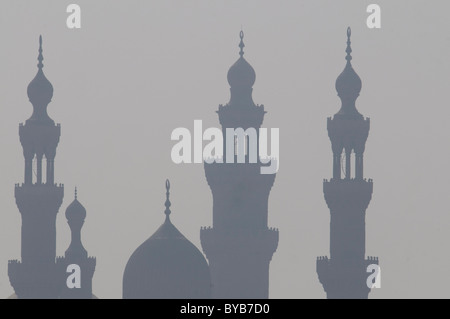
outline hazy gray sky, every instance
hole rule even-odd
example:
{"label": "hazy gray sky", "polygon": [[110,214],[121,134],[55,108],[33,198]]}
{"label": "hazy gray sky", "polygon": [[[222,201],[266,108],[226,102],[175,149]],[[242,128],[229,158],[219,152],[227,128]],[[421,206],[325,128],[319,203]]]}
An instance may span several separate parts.
{"label": "hazy gray sky", "polygon": [[[366,254],[380,257],[381,288],[372,291],[368,298],[448,298],[450,256],[448,252],[450,220],[448,196],[450,176],[450,95],[450,26],[448,1],[360,1],[255,1],[46,1],[4,1],[0,13],[0,148],[2,152],[0,170],[0,296],[8,297],[13,291],[7,275],[7,260],[20,258],[20,232],[21,218],[14,199],[14,184],[23,182],[24,161],[17,126],[31,115],[32,108],[25,90],[37,72],[38,36],[43,35],[44,72],[54,87],[54,98],[48,108],[50,116],[63,127],[56,158],[54,181],[65,184],[65,197],[57,219],[57,255],[63,255],[71,236],[63,213],[73,199],[73,188],[78,185],[78,197],[88,211],[82,234],[84,246],[98,260],[92,289],[99,298],[121,298],[123,270],[132,252],[161,225],[164,219],[165,179],[171,179],[172,222],[200,249],[199,228],[212,225],[212,197],[201,164],[173,164],[170,157],[172,130],[177,127],[193,128],[194,119],[202,119],[204,127],[219,126],[216,109],[229,100],[228,69],[238,57],[239,30],[244,29],[245,57],[257,72],[253,93],[255,103],[264,104],[267,112],[263,127],[280,127],[280,167],[269,200],[269,226],[280,228],[280,241],[270,267],[270,298],[326,298],[316,273],[316,255],[329,255],[329,213],[322,191],[322,179],[331,177],[332,157],[325,120],[339,110],[340,103],[333,84],[345,65],[346,27],[352,27],[353,66],[364,84],[356,106],[362,114],[372,119],[365,155],[365,177],[374,179],[374,190],[366,220]],[[81,6],[81,29],[66,28],[66,6],[75,2]],[[381,29],[368,29],[366,8],[372,2],[381,6]]]}

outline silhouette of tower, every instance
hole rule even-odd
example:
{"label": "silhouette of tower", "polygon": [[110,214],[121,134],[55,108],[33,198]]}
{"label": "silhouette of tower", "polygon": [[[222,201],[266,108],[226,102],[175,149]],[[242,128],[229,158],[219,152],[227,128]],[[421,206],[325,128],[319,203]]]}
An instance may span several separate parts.
{"label": "silhouette of tower", "polygon": [[[53,95],[53,86],[43,74],[42,37],[39,37],[38,73],[28,86],[27,91],[29,99],[33,106],[32,116],[26,121],[25,125],[19,124],[19,134],[25,160],[25,176],[23,185],[15,184],[15,196],[17,205],[22,217],[21,244],[21,262],[14,260],[9,261],[8,270],[10,281],[18,298],[56,298],[59,284],[57,279],[55,259],[56,249],[56,230],[55,226],[56,216],[63,199],[63,186],[54,184],[54,162],[56,150],[60,135],[60,124],[55,125],[54,121],[47,115],[47,107]],[[42,166],[46,164],[46,173],[44,177]],[[35,166],[33,169],[33,159],[35,159]]]}
{"label": "silhouette of tower", "polygon": [[[71,242],[63,257],[58,257],[56,261],[60,275],[62,287],[58,297],[65,299],[89,299],[93,298],[92,289],[92,280],[95,269],[96,263],[95,257],[88,257],[88,254],[81,241],[81,229],[84,223],[86,216],[86,210],[82,204],[78,201],[77,194],[77,189],[75,189],[75,196],[74,200],[67,208],[65,213],[71,232]],[[69,265],[76,265],[79,267],[80,281],[80,288],[69,288],[66,283],[66,280],[68,276],[67,270]]]}
{"label": "silhouette of tower", "polygon": [[[265,113],[263,105],[255,105],[252,98],[252,88],[256,77],[254,69],[243,57],[244,53],[243,32],[240,31],[240,57],[230,68],[227,75],[231,93],[230,101],[225,106],[219,105],[218,113],[224,137],[224,145],[223,158],[227,158],[227,128],[241,128],[246,131],[247,135],[239,140],[238,134],[229,137],[234,138],[232,143],[237,151],[234,155],[234,163],[205,163],[205,174],[213,196],[213,226],[201,229],[201,244],[209,262],[213,287],[213,298],[268,298],[269,282],[269,264],[278,244],[278,229],[268,228],[268,197],[275,178],[275,174],[261,174],[260,169],[262,165],[259,156],[254,164],[251,160],[251,134],[246,130],[253,127],[256,131],[256,141],[258,141],[259,131]],[[239,162],[239,149],[243,149],[245,153],[245,163]]]}
{"label": "silhouette of tower", "polygon": [[184,237],[172,223],[169,216],[171,212],[169,196],[170,182],[166,180],[165,220],[155,233],[137,248],[131,256],[125,268],[123,279],[123,299],[203,299],[211,297],[211,280],[208,265],[202,253],[189,240]]}
{"label": "silhouette of tower", "polygon": [[[333,160],[333,176],[331,180],[324,180],[323,189],[326,202],[330,210],[331,217],[330,226],[330,257],[317,257],[317,272],[328,298],[339,298],[366,299],[370,290],[366,282],[369,275],[366,271],[369,264],[378,264],[378,258],[370,257],[365,260],[365,212],[371,199],[373,184],[371,179],[367,180],[363,178],[363,155],[370,125],[369,117],[364,119],[355,106],[355,102],[360,92],[362,84],[361,80],[354,70],[351,64],[351,51],[350,43],[351,29],[347,28],[347,33],[346,66],[336,81],[336,89],[343,105],[333,118],[328,118],[327,124],[328,134],[332,144]],[[352,160],[354,164],[354,175],[352,171]],[[343,172],[343,178],[341,174],[341,168]]]}

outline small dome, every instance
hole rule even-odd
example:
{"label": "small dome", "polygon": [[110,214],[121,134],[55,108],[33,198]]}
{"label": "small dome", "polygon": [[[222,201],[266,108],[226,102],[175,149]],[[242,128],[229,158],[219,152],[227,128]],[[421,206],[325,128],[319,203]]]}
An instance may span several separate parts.
{"label": "small dome", "polygon": [[123,299],[202,299],[211,297],[211,285],[209,268],[205,258],[195,245],[185,238],[171,222],[169,216],[170,212],[169,208],[170,203],[167,190],[166,211],[166,219],[156,232],[135,250],[128,261],[123,275]]}
{"label": "small dome", "polygon": [[36,104],[41,105],[50,103],[53,95],[53,86],[45,76],[42,70],[43,69],[39,69],[34,79],[30,83],[27,88],[27,92],[29,99],[32,104]]}
{"label": "small dome", "polygon": [[38,59],[39,63],[38,64],[38,72],[34,78],[29,84],[27,88],[27,94],[31,103],[38,105],[45,105],[49,104],[52,98],[53,94],[53,87],[49,80],[47,79],[42,70],[43,66],[42,61],[43,61],[42,50],[42,38],[40,35],[39,42],[39,54]]}
{"label": "small dome", "polygon": [[230,87],[252,87],[255,82],[256,76],[255,71],[251,65],[241,56],[230,68],[227,75],[227,79]]}
{"label": "small dome", "polygon": [[339,96],[341,97],[356,98],[358,97],[362,87],[362,82],[360,78],[353,68],[350,62],[347,62],[346,66],[341,74],[337,78],[335,86]]}
{"label": "small dome", "polygon": [[86,210],[82,204],[78,201],[77,196],[77,192],[75,189],[75,198],[71,204],[67,207],[65,214],[67,220],[84,220],[86,217]]}
{"label": "small dome", "polygon": [[347,29],[347,39],[346,58],[347,62],[345,67],[341,74],[337,78],[335,85],[338,95],[341,99],[350,100],[354,100],[358,97],[362,87],[362,82],[360,78],[353,68],[351,64],[352,57],[351,54],[352,51],[350,38],[351,36],[351,29],[349,26]]}
{"label": "small dome", "polygon": [[230,87],[236,87],[251,88],[255,82],[256,76],[255,70],[253,68],[243,57],[244,53],[243,49],[245,46],[243,42],[244,33],[241,30],[240,35],[240,41],[239,45],[240,49],[240,57],[230,68],[227,75],[227,79]]}
{"label": "small dome", "polygon": [[351,30],[349,26],[347,29],[347,45],[346,52],[347,54],[345,58],[347,62],[345,68],[341,73],[336,80],[335,86],[339,97],[341,100],[342,104],[340,109],[336,115],[341,117],[343,116],[347,118],[362,118],[362,115],[358,111],[355,106],[355,102],[359,95],[362,87],[362,83],[361,79],[355,71],[352,66],[351,62],[352,58],[351,53],[352,52],[350,39],[351,35]]}

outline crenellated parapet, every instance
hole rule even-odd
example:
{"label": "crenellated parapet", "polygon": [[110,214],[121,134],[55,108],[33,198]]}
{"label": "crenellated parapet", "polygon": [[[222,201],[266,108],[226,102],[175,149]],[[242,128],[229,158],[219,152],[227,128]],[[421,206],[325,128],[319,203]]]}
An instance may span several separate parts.
{"label": "crenellated parapet", "polygon": [[31,184],[32,185],[24,184],[16,184],[15,189],[15,193],[16,203],[21,214],[24,215],[33,214],[56,215],[62,203],[64,195],[64,184],[43,185]]}

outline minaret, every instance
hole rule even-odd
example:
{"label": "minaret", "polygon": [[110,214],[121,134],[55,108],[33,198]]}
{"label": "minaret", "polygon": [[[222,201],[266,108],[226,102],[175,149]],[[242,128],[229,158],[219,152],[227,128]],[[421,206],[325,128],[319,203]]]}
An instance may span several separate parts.
{"label": "minaret", "polygon": [[[57,264],[61,278],[62,289],[59,295],[59,298],[66,299],[89,299],[93,298],[92,289],[92,280],[95,269],[96,263],[95,257],[88,257],[88,254],[81,241],[81,229],[84,223],[86,216],[86,210],[82,204],[78,201],[77,194],[77,190],[75,187],[75,196],[74,200],[67,208],[65,213],[71,232],[71,242],[65,253],[65,257],[57,257]],[[70,274],[67,271],[69,265],[75,265],[79,267],[80,281],[80,287],[69,288],[66,283],[67,278]]]}
{"label": "minaret", "polygon": [[[268,197],[275,178],[275,174],[261,174],[260,169],[262,165],[259,158],[254,164],[249,161],[249,134],[243,145],[246,145],[245,163],[236,162],[232,163],[205,163],[205,174],[213,196],[213,226],[201,229],[201,244],[209,262],[211,274],[213,298],[269,298],[269,264],[278,244],[278,229],[268,228]],[[244,53],[243,32],[240,31],[240,57],[231,67],[228,72],[227,78],[230,85],[231,97],[227,105],[220,105],[217,112],[222,126],[224,141],[224,158],[226,158],[226,128],[241,128],[245,131],[249,128],[254,128],[259,136],[259,129],[263,121],[265,112],[263,105],[255,105],[252,98],[252,88],[256,77],[254,69],[243,57]],[[238,150],[239,142],[236,138],[232,143]]]}
{"label": "minaret", "polygon": [[[54,184],[54,161],[60,134],[60,125],[55,123],[47,114],[47,106],[50,102],[53,95],[53,87],[43,73],[42,37],[40,35],[39,40],[38,71],[35,77],[28,86],[27,92],[29,99],[33,106],[32,116],[26,121],[25,125],[19,124],[19,134],[25,160],[25,172],[24,183],[15,185],[15,196],[17,205],[22,217],[21,244],[21,262],[16,260],[9,261],[8,274],[12,285],[18,298],[56,298],[58,285],[55,267],[56,241],[56,230],[55,226],[56,216],[63,199],[63,186]],[[45,169],[45,174],[43,174],[43,164]]]}
{"label": "minaret", "polygon": [[367,299],[370,289],[366,282],[369,275],[366,268],[370,264],[378,264],[378,258],[370,257],[365,260],[365,212],[371,199],[373,184],[371,179],[367,180],[363,177],[363,155],[370,125],[370,118],[364,118],[355,107],[355,102],[361,90],[362,85],[361,80],[354,70],[351,64],[351,48],[350,43],[351,29],[347,28],[347,34],[346,65],[343,71],[336,80],[336,89],[342,102],[340,110],[327,122],[328,134],[331,141],[333,156],[333,176],[331,180],[324,180],[323,189],[326,202],[330,210],[331,217],[330,226],[330,257],[317,257],[317,273],[329,299],[338,298]]}

